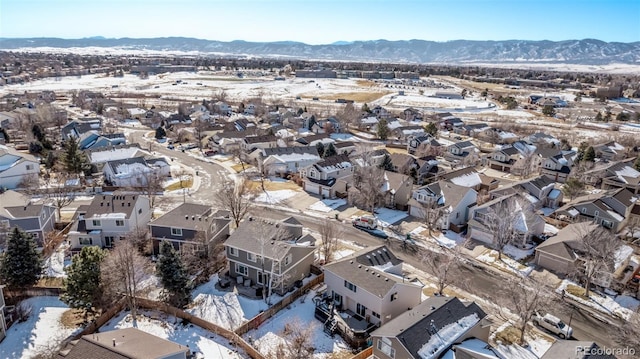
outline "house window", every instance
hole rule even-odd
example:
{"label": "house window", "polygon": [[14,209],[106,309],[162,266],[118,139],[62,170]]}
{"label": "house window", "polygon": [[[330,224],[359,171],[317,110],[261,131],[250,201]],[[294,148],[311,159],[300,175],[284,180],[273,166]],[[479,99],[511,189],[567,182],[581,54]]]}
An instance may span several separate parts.
{"label": "house window", "polygon": [[395,350],[396,349],[392,348],[390,340],[386,338],[382,338],[377,341],[377,349],[391,358],[395,358]]}
{"label": "house window", "polygon": [[290,264],[292,259],[292,255],[290,254],[286,256],[284,261],[284,265],[286,266]]}
{"label": "house window", "polygon": [[372,311],[371,314],[375,317],[379,319],[380,318],[380,314],[374,311]]}
{"label": "house window", "polygon": [[241,274],[245,276],[248,276],[248,267],[240,264],[236,263],[235,270],[237,274]]}
{"label": "house window", "polygon": [[268,275],[264,273],[259,272],[257,276],[257,283],[260,284],[267,284],[268,282]]}
{"label": "house window", "polygon": [[92,239],[90,238],[79,238],[79,244],[82,245],[91,245],[92,243]]}
{"label": "house window", "polygon": [[252,262],[256,262],[256,255],[253,253],[247,252],[247,260],[251,261]]}
{"label": "house window", "polygon": [[602,220],[602,225],[603,227],[611,229],[613,227],[613,223],[610,221],[606,220]]}
{"label": "house window", "polygon": [[333,295],[334,303],[338,306],[340,306],[342,303],[342,295],[339,294],[334,292]]}
{"label": "house window", "polygon": [[107,247],[111,247],[113,246],[114,238],[113,236],[106,236],[105,239],[105,246]]}
{"label": "house window", "polygon": [[182,229],[180,228],[171,228],[171,234],[175,236],[182,236],[183,232],[182,234]]}
{"label": "house window", "polygon": [[238,250],[236,248],[232,247],[228,247],[229,249],[229,254],[233,256],[238,256]]}
{"label": "house window", "polygon": [[142,213],[142,209],[141,208],[138,210],[138,214],[141,214]]}
{"label": "house window", "polygon": [[390,301],[394,301],[398,299],[398,293],[396,292],[397,293],[393,293],[391,296]]}
{"label": "house window", "polygon": [[359,303],[357,303],[356,309],[356,313],[362,317],[365,317],[367,308]]}
{"label": "house window", "polygon": [[351,283],[346,280],[344,280],[344,286],[350,290],[354,292],[358,291],[357,290],[357,287],[352,283]]}
{"label": "house window", "polygon": [[26,170],[29,171],[33,169],[33,165],[28,164],[27,166],[26,164]]}
{"label": "house window", "polygon": [[92,225],[95,227],[100,227],[101,225],[101,221],[99,220],[92,220]]}
{"label": "house window", "polygon": [[38,239],[39,237],[39,233],[37,232],[32,232],[30,233],[33,239]]}
{"label": "house window", "polygon": [[585,214],[586,212],[586,208],[582,207],[584,208],[581,208],[581,213]]}
{"label": "house window", "polygon": [[124,225],[124,220],[116,220],[116,226],[123,227]]}
{"label": "house window", "polygon": [[598,217],[597,216],[599,215],[599,211],[597,209],[594,213],[594,216]]}
{"label": "house window", "polygon": [[454,218],[458,219],[459,217],[459,212],[456,212],[456,217]]}

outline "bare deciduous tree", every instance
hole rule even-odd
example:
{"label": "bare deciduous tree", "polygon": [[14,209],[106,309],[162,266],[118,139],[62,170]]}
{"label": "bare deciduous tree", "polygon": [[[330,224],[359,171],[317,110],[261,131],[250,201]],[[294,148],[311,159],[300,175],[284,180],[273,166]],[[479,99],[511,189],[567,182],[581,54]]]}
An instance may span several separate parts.
{"label": "bare deciduous tree", "polygon": [[320,241],[319,250],[321,255],[324,260],[325,264],[331,262],[333,255],[338,248],[338,239],[342,234],[341,228],[335,225],[335,223],[328,219],[324,219],[319,228],[320,237]]}
{"label": "bare deciduous tree", "polygon": [[611,231],[589,222],[582,222],[572,227],[576,234],[578,241],[578,246],[577,251],[580,255],[580,260],[584,266],[577,268],[580,275],[584,276],[585,284],[585,297],[589,296],[591,284],[598,275],[611,275],[615,259],[615,254],[621,245],[620,239]]}
{"label": "bare deciduous tree", "polygon": [[520,332],[519,344],[523,343],[528,327],[528,323],[537,311],[544,307],[550,300],[550,296],[546,287],[541,283],[539,283],[527,277],[516,277],[504,286],[499,298],[501,312],[498,314],[508,321],[512,321],[514,314],[517,318],[516,327]]}
{"label": "bare deciduous tree", "polygon": [[163,183],[165,178],[162,178],[157,172],[153,171],[144,171],[140,173],[142,180],[142,185],[134,188],[137,192],[148,197],[151,210],[153,216],[153,211],[155,204],[156,198],[158,194],[163,192]]}
{"label": "bare deciduous tree", "polygon": [[225,180],[221,185],[222,188],[217,192],[214,198],[214,202],[223,209],[229,211],[235,225],[237,227],[247,214],[250,212],[253,207],[253,195],[247,182],[244,178],[241,178],[237,183],[232,180]]}
{"label": "bare deciduous tree", "polygon": [[292,234],[282,226],[274,224],[271,220],[265,219],[254,219],[250,223],[251,229],[259,247],[259,258],[257,258],[262,274],[262,280],[263,289],[262,293],[264,302],[269,305],[273,288],[282,287],[289,278],[280,273],[280,266],[288,252],[286,243],[283,240],[291,239]]}
{"label": "bare deciduous tree", "polygon": [[131,313],[133,320],[133,326],[137,328],[137,296],[142,295],[144,290],[142,283],[150,271],[150,264],[148,260],[141,256],[134,244],[130,241],[125,239],[117,242],[113,249],[104,260],[101,267],[101,274],[105,289],[105,293],[115,299],[120,296],[124,296]]}
{"label": "bare deciduous tree", "polygon": [[483,223],[493,235],[493,244],[498,252],[498,259],[502,261],[502,253],[505,247],[510,244],[517,244],[524,245],[526,223],[529,218],[534,215],[528,203],[523,199],[518,200],[516,196],[511,196],[501,200],[494,205],[489,207],[487,211],[484,215]]}
{"label": "bare deciduous tree", "polygon": [[452,249],[443,248],[442,254],[431,250],[426,250],[422,251],[422,256],[421,261],[429,272],[435,277],[435,282],[437,289],[437,294],[442,295],[445,288],[451,284],[453,279],[453,273],[456,272],[460,265],[462,260],[460,248],[460,244]]}
{"label": "bare deciduous tree", "polygon": [[384,199],[384,194],[383,187],[385,180],[384,169],[380,167],[374,158],[374,151],[372,147],[367,145],[357,145],[357,164],[353,176],[352,186],[348,192],[348,196],[349,202],[357,204],[374,214],[376,207],[381,204]]}
{"label": "bare deciduous tree", "polygon": [[49,183],[45,195],[53,204],[56,207],[58,218],[61,218],[61,210],[65,207],[69,205],[75,200],[76,192],[79,188],[77,186],[73,186],[70,182],[77,178],[75,178],[66,173],[61,173],[57,175],[57,180],[55,184]]}
{"label": "bare deciduous tree", "polygon": [[422,221],[427,227],[430,236],[433,237],[433,231],[439,223],[443,220],[443,216],[448,212],[448,208],[439,203],[437,199],[433,198],[433,199],[430,198],[426,200],[428,201],[420,202],[420,206],[419,210]]}
{"label": "bare deciduous tree", "polygon": [[282,342],[278,344],[274,352],[269,353],[268,357],[271,359],[304,359],[312,357],[315,350],[313,339],[313,332],[315,329],[316,323],[311,323],[303,322],[298,318],[294,318],[287,323],[281,333]]}

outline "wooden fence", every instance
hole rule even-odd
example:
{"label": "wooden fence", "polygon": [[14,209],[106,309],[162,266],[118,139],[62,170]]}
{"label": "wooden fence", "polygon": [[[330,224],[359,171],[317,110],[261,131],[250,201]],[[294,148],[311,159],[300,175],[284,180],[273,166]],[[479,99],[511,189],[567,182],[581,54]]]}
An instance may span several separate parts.
{"label": "wooden fence", "polygon": [[349,359],[366,359],[373,355],[373,347],[369,347],[358,353]]}
{"label": "wooden fence", "polygon": [[11,290],[5,287],[4,292],[7,305],[16,305],[21,301],[32,297],[47,296],[52,296],[59,297],[62,291],[61,288],[53,287],[28,287],[30,288],[15,290]]}
{"label": "wooden fence", "polygon": [[94,333],[102,326],[112,319],[116,315],[124,309],[126,305],[126,298],[122,298],[106,311],[102,313],[102,315],[90,323],[80,332],[72,336],[69,340],[76,340],[81,338],[82,336]]}
{"label": "wooden fence", "polygon": [[271,306],[266,310],[260,313],[246,323],[235,329],[235,333],[238,335],[243,335],[251,330],[256,329],[267,320],[300,297],[308,292],[309,289],[324,281],[324,273],[322,273],[311,280],[300,288],[284,298],[279,302]]}

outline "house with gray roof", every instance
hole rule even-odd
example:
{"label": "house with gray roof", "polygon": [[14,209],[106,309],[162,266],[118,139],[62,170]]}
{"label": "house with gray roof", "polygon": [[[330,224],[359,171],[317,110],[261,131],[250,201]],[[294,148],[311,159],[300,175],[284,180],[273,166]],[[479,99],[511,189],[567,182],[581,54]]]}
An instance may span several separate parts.
{"label": "house with gray roof", "polygon": [[78,139],[84,134],[90,131],[102,131],[102,119],[98,118],[78,118],[68,123],[61,128],[62,139],[66,141],[72,137]]}
{"label": "house with gray roof", "polygon": [[159,243],[165,240],[171,242],[177,250],[182,250],[184,246],[198,250],[206,250],[206,254],[212,253],[213,247],[216,244],[226,240],[230,233],[229,229],[231,220],[229,212],[221,210],[215,211],[211,206],[191,203],[183,203],[172,210],[153,220],[149,224],[149,228],[151,236],[154,242],[154,253],[158,253]]}
{"label": "house with gray roof", "polygon": [[401,315],[409,308],[417,306],[421,301],[423,284],[418,281],[405,277],[403,273],[403,262],[394,255],[385,245],[367,248],[324,266],[324,280],[327,288],[323,297],[315,299],[316,305],[315,316],[325,324],[325,329],[330,332],[339,332],[349,343],[356,344],[365,342],[374,329]]}
{"label": "house with gray roof", "polygon": [[409,202],[409,214],[418,218],[424,218],[427,216],[436,216],[440,218],[433,218],[428,222],[436,224],[436,228],[443,229],[451,229],[460,232],[467,222],[469,214],[469,208],[476,204],[477,196],[477,192],[471,188],[462,186],[446,181],[439,181],[431,184],[420,187],[412,192],[412,197]]}
{"label": "house with gray roof", "polygon": [[[459,344],[470,338],[478,338],[486,343],[489,338],[489,323],[486,319],[487,315],[477,304],[464,302],[455,297],[441,297],[435,296],[430,298],[386,323],[372,333],[371,337],[373,345],[373,358],[380,358],[434,359],[438,358],[455,344]],[[486,358],[484,355],[478,358]]]}
{"label": "house with gray roof", "polygon": [[535,248],[535,261],[536,265],[562,275],[570,274],[576,271],[579,254],[582,249],[581,239],[598,228],[598,224],[587,222],[582,222],[578,223],[573,223],[568,225],[562,229],[554,236],[549,238]]}
{"label": "house with gray roof", "polygon": [[267,218],[249,217],[241,222],[237,229],[233,231],[225,243],[225,251],[229,266],[229,276],[240,285],[256,287],[256,289],[270,288],[274,292],[283,294],[292,289],[297,282],[309,276],[311,264],[315,263],[315,238],[309,234],[302,234],[303,225],[293,217],[273,218]]}
{"label": "house with gray roof", "polygon": [[170,166],[168,162],[165,158],[155,158],[147,159],[140,156],[136,157],[119,159],[106,162],[103,167],[103,171],[105,182],[113,186],[120,187],[144,187],[148,185],[150,181],[155,181],[162,180],[170,176]]}
{"label": "house with gray roof", "polygon": [[321,161],[322,157],[318,153],[316,146],[302,146],[300,147],[280,147],[257,149],[251,153],[250,157],[254,160],[267,176],[279,176],[283,177],[290,174],[297,173],[301,170]]}
{"label": "house with gray roof", "polygon": [[186,359],[191,357],[189,346],[176,343],[145,332],[136,328],[125,328],[82,336],[79,340],[72,341],[55,357],[58,359],[85,359],[89,358],[96,359]]}
{"label": "house with gray roof", "polygon": [[4,244],[10,233],[13,228],[18,228],[32,236],[39,247],[43,245],[46,233],[54,231],[56,219],[56,208],[48,204],[32,204],[30,197],[18,192],[9,190],[4,192],[0,193],[0,252],[4,249]]}
{"label": "house with gray roof", "polygon": [[22,182],[32,177],[37,177],[40,172],[40,164],[38,159],[32,155],[16,151],[15,149],[0,144],[0,189],[14,189],[20,187]]}
{"label": "house with gray roof", "polygon": [[617,232],[621,230],[626,224],[631,214],[631,211],[639,199],[638,195],[625,188],[615,189],[600,193],[582,196],[575,199],[570,203],[557,210],[554,214],[556,218],[570,222],[590,221]]}
{"label": "house with gray roof", "polygon": [[614,164],[608,167],[597,177],[602,183],[600,188],[605,189],[626,188],[636,194],[640,194],[640,171],[637,171],[633,166],[635,159],[629,159],[631,160],[622,161]]}
{"label": "house with gray roof", "polygon": [[324,198],[334,198],[339,194],[346,194],[347,186],[351,181],[355,168],[347,154],[328,157],[319,162],[305,168],[300,171],[301,176],[303,179],[303,189],[307,192],[321,196]]}
{"label": "house with gray roof", "polygon": [[561,358],[584,359],[616,359],[616,355],[608,354],[594,342],[587,341],[565,340],[555,340],[551,346],[539,359],[556,359]]}
{"label": "house with gray roof", "polygon": [[556,184],[552,179],[546,176],[539,176],[534,178],[509,184],[500,188],[489,192],[490,199],[494,199],[508,194],[521,193],[529,196],[529,200],[533,205],[535,209],[539,209],[545,207],[556,209],[562,204],[563,196],[563,192],[559,189],[555,188]]}
{"label": "house with gray roof", "polygon": [[537,148],[535,154],[541,162],[539,169],[540,173],[551,178],[552,179],[557,182],[564,183],[567,179],[571,171],[576,154],[574,150],[568,151],[564,151],[557,149]]}

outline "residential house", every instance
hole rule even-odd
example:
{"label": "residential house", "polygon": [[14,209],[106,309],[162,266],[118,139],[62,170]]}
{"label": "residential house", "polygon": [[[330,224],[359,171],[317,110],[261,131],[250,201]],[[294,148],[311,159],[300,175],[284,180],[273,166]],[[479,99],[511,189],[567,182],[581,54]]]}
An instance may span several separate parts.
{"label": "residential house", "polygon": [[322,133],[311,135],[297,138],[295,142],[296,145],[305,146],[315,146],[319,143],[321,143],[325,146],[336,141],[331,139],[328,134]]}
{"label": "residential house", "polygon": [[5,243],[6,238],[10,233],[13,228],[18,228],[32,236],[39,247],[43,246],[46,234],[53,231],[55,227],[56,217],[56,208],[48,204],[33,204],[30,197],[18,192],[9,190],[4,192],[0,193],[0,238],[0,242]]}
{"label": "residential house", "polygon": [[[474,167],[465,167],[460,169],[444,173],[436,177],[436,180],[445,180],[458,185],[470,188],[472,188],[477,191],[494,189],[492,187],[498,187],[497,180],[493,179],[491,181],[487,180],[488,176],[477,172]],[[488,185],[484,184],[488,181]]]}
{"label": "residential house", "polygon": [[384,181],[382,187],[382,191],[384,195],[384,204],[386,207],[404,210],[407,208],[413,186],[413,181],[412,177],[398,173],[388,171],[384,171]]}
{"label": "residential house", "polygon": [[510,144],[517,141],[520,138],[512,132],[508,132],[497,128],[489,127],[480,132],[477,133],[477,136],[482,139],[493,143],[506,144]]}
{"label": "residential house", "polygon": [[229,229],[231,220],[228,212],[220,210],[214,212],[211,206],[189,203],[182,203],[177,207],[149,223],[150,234],[154,242],[154,253],[158,253],[158,247],[160,242],[166,240],[171,242],[177,250],[182,250],[185,245],[199,249],[204,249],[205,245],[208,250],[213,250],[212,246],[223,241],[228,237],[230,233]]}
{"label": "residential house", "polygon": [[167,129],[173,128],[174,126],[177,128],[181,128],[185,127],[190,126],[193,122],[189,115],[183,114],[170,114],[167,118],[163,120],[163,126]]}
{"label": "residential house", "polygon": [[[474,338],[487,342],[489,338],[490,324],[484,319],[488,316],[475,302],[467,303],[461,301],[455,297],[447,297],[433,296],[385,324],[371,334],[374,358],[434,359],[442,358],[442,354],[450,349],[454,344],[461,343],[467,339]],[[456,352],[455,358],[470,358],[460,353]],[[484,355],[477,358],[488,358]]]}
{"label": "residential house", "polygon": [[222,101],[217,101],[213,106],[214,112],[217,113],[227,116],[230,116],[232,112],[232,108],[226,103]]}
{"label": "residential house", "polygon": [[403,262],[399,259],[384,245],[371,248],[366,248],[334,262],[324,265],[324,281],[326,285],[326,291],[322,297],[314,300],[316,304],[315,316],[325,324],[325,330],[332,332],[337,331],[350,343],[356,347],[364,344],[372,331],[377,327],[382,326],[411,308],[418,306],[421,301],[423,283],[407,278],[403,275]]}
{"label": "residential house", "polygon": [[229,266],[230,276],[240,284],[247,286],[258,286],[259,291],[263,287],[271,287],[272,291],[280,294],[284,294],[293,288],[297,282],[310,275],[310,268],[315,260],[315,239],[309,234],[303,236],[303,225],[292,217],[277,219],[250,217],[241,222],[238,227],[225,242],[225,250]]}
{"label": "residential house", "polygon": [[[477,154],[479,151],[473,143],[469,141],[462,141],[453,144],[448,147],[445,155],[445,159],[452,162],[457,161],[462,161],[468,158],[478,158]],[[474,160],[471,162],[475,162],[478,160]]]}
{"label": "residential house", "polygon": [[583,196],[577,198],[570,203],[557,210],[555,214],[556,218],[573,222],[578,222],[588,220],[617,232],[621,230],[626,224],[632,209],[638,200],[634,193],[627,189],[623,188],[606,191],[607,192]]}
{"label": "residential house", "polygon": [[422,121],[423,119],[423,115],[421,111],[412,107],[408,108],[403,111],[404,119],[406,121]]}
{"label": "residential house", "polygon": [[604,171],[596,174],[597,181],[601,181],[601,188],[604,189],[626,188],[636,194],[640,194],[640,172],[633,167],[634,160],[622,161],[614,164],[605,169]]}
{"label": "residential house", "polygon": [[5,305],[5,301],[3,291],[4,285],[0,285],[0,342],[6,337],[7,329],[7,323],[4,314],[6,310]]}
{"label": "residential house", "polygon": [[434,138],[430,135],[420,135],[416,136],[410,137],[407,143],[407,152],[410,154],[414,154],[424,152],[431,152],[429,153],[424,153],[427,155],[441,155],[445,147],[441,144]]}
{"label": "residential house", "polygon": [[304,147],[278,147],[261,149],[257,149],[250,155],[267,176],[279,176],[284,177],[291,174],[297,173],[302,169],[312,165],[321,161],[322,159],[319,155],[316,146],[308,146]]}
{"label": "residential house", "polygon": [[576,155],[576,151],[564,151],[557,149],[538,148],[536,151],[536,155],[540,158],[541,162],[539,169],[540,173],[551,178],[556,182],[564,183],[567,179],[571,171],[571,167],[573,166],[573,160]]}
{"label": "residential house", "polygon": [[71,341],[58,355],[55,359],[85,359],[89,358],[100,359],[184,359],[191,358],[191,353],[188,345],[184,345],[169,341],[135,328],[124,328],[82,336],[79,340]]}
{"label": "residential house", "polygon": [[90,131],[101,131],[102,127],[102,119],[98,118],[80,118],[71,121],[62,127],[61,130],[62,139],[66,141],[73,137],[77,139],[82,135]]}
{"label": "residential house", "polygon": [[400,153],[393,153],[389,155],[391,163],[394,172],[405,174],[410,174],[412,169],[417,171],[418,163],[414,157],[406,154]]}
{"label": "residential house", "polygon": [[16,151],[15,149],[0,145],[0,188],[9,189],[14,189],[20,187],[22,182],[38,176],[40,172],[40,164],[38,159],[32,155]]}
{"label": "residential house", "polygon": [[527,195],[529,200],[535,209],[539,209],[545,207],[555,209],[561,205],[563,200],[563,192],[559,189],[555,188],[555,182],[546,176],[539,176],[535,178],[513,183],[498,189],[493,190],[489,193],[490,199],[494,199],[500,197],[510,194],[519,193]]}
{"label": "residential house", "polygon": [[605,143],[604,143],[593,146],[595,153],[597,158],[608,161],[617,161],[622,160],[626,157],[627,153],[627,149],[622,145],[614,141],[610,141]]}
{"label": "residential house", "polygon": [[241,143],[242,147],[246,153],[251,153],[256,149],[260,149],[273,148],[277,147],[277,142],[278,138],[274,135],[261,135],[259,136],[253,136],[245,137],[243,142]]}
{"label": "residential house", "polygon": [[99,148],[91,150],[84,151],[92,165],[101,165],[109,161],[116,160],[121,160],[140,156],[146,154],[146,153],[142,151],[139,144],[136,143],[130,144],[108,147]]}
{"label": "residential house", "polygon": [[520,160],[522,156],[520,151],[514,147],[510,145],[506,146],[502,146],[494,151],[490,156],[490,168],[500,171],[505,172],[510,172],[518,160]]}
{"label": "residential house", "polygon": [[338,154],[343,154],[350,155],[356,148],[354,143],[350,141],[339,141],[334,143],[334,146]]}
{"label": "residential house", "polygon": [[461,126],[454,126],[452,130],[455,133],[461,135],[470,136],[474,137],[486,130],[490,127],[484,123],[475,123],[473,124],[465,124]]}
{"label": "residential house", "polygon": [[303,189],[310,193],[322,196],[324,198],[334,198],[339,194],[346,194],[347,190],[347,184],[349,183],[354,172],[354,166],[347,155],[343,154],[326,158],[323,160],[301,170],[301,176],[303,179]]}
{"label": "residential house", "polygon": [[108,161],[103,166],[104,181],[113,186],[120,187],[145,187],[152,181],[160,181],[170,176],[170,166],[165,158],[160,158],[146,159],[143,157],[135,157],[118,160]]}
{"label": "residential house", "polygon": [[91,130],[80,135],[78,139],[78,145],[79,149],[84,150],[90,150],[100,148],[122,145],[126,144],[126,138],[124,133],[105,134],[100,134],[96,131]]}
{"label": "residential house", "polygon": [[137,235],[136,232],[142,231],[147,227],[151,217],[150,201],[147,196],[132,194],[121,194],[117,192],[113,194],[106,194],[96,195],[90,205],[78,208],[71,230],[68,234],[68,238],[72,251],[79,251],[82,247],[91,245],[103,247],[112,247],[116,239],[122,240],[131,235]]}
{"label": "residential house", "polygon": [[[340,133],[342,129],[340,123],[338,119],[334,117],[327,117],[329,118],[319,120],[316,122],[317,128],[317,133]],[[315,125],[311,130],[316,130]]]}
{"label": "residential house", "polygon": [[226,130],[215,134],[209,138],[209,143],[208,147],[219,151],[219,152],[228,154],[233,152],[236,150],[243,148],[245,137],[256,136],[262,134],[262,131],[254,127],[244,131],[232,130]]}
{"label": "residential house", "polygon": [[574,273],[578,268],[580,253],[583,249],[582,238],[588,235],[597,229],[598,225],[592,222],[581,222],[570,224],[563,228],[554,236],[549,238],[535,248],[535,264],[541,267],[559,274],[564,275]]}
{"label": "residential house", "polygon": [[551,346],[539,359],[554,359],[561,358],[584,359],[616,359],[616,355],[608,354],[594,342],[586,341],[564,340],[555,340]]}
{"label": "residential house", "polygon": [[477,196],[477,192],[473,189],[441,180],[437,182],[421,187],[413,191],[411,200],[409,202],[409,214],[415,217],[424,219],[427,216],[439,216],[439,219],[433,218],[428,219],[430,223],[436,223],[437,229],[451,229],[457,232],[461,232],[462,228],[466,225],[469,214],[469,208],[476,204]]}
{"label": "residential house", "polygon": [[525,140],[529,143],[537,146],[544,147],[556,147],[560,145],[560,141],[554,137],[543,132],[537,132],[528,136]]}
{"label": "residential house", "polygon": [[495,217],[506,211],[514,211],[516,223],[514,223],[514,230],[516,231],[517,237],[512,244],[519,247],[524,247],[534,236],[539,237],[544,231],[545,222],[542,217],[533,212],[532,205],[527,197],[520,194],[516,193],[494,199],[480,205],[473,206],[470,210],[468,225],[468,230],[471,238],[491,245],[495,245],[495,239],[491,227],[491,221],[501,220]]}
{"label": "residential house", "polygon": [[425,130],[423,126],[417,125],[410,125],[406,126],[395,127],[392,131],[393,136],[398,140],[403,143],[408,143],[412,137],[420,136],[425,134]]}

